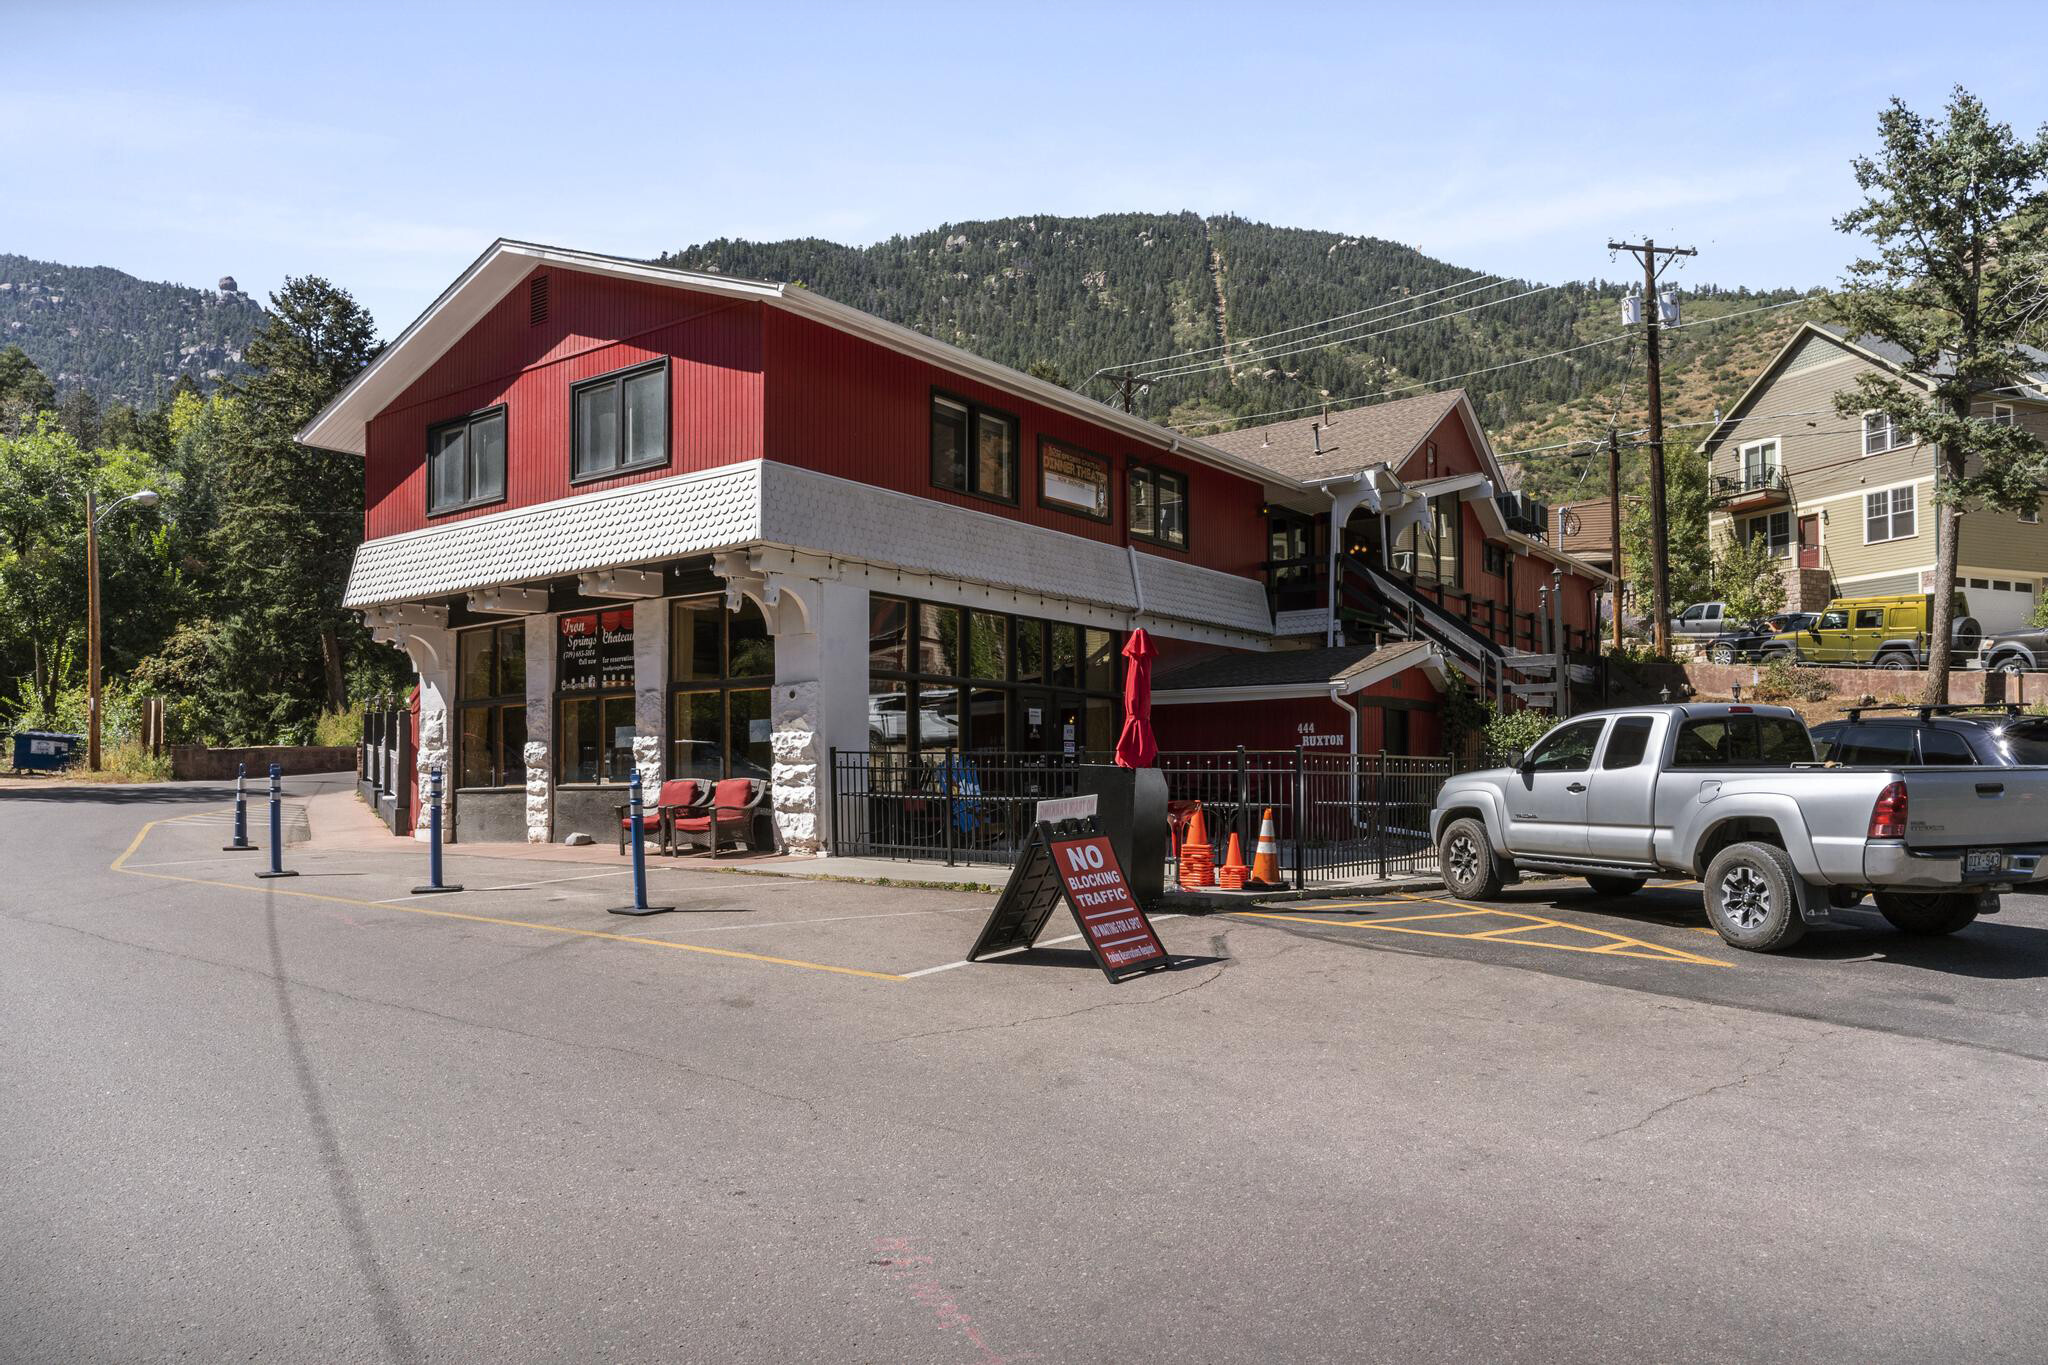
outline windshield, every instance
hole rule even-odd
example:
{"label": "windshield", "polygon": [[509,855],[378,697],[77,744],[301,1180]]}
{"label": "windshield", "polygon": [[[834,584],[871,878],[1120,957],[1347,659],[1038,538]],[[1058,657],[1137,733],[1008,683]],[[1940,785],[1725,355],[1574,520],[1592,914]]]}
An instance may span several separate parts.
{"label": "windshield", "polygon": [[1708,768],[1724,766],[1783,767],[1814,761],[1813,745],[1805,726],[1796,719],[1772,716],[1732,715],[1688,720],[1679,729],[1671,767],[1675,769]]}

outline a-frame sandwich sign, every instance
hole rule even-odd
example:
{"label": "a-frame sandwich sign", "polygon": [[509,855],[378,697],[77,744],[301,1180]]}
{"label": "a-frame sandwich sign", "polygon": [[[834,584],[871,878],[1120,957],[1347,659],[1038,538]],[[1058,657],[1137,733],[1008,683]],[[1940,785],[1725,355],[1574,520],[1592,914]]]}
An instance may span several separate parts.
{"label": "a-frame sandwich sign", "polygon": [[[1094,958],[1111,982],[1171,966],[1171,959],[1146,915],[1136,902],[1108,838],[1099,833],[1091,813],[1086,819],[1040,820],[1033,829],[1005,887],[966,960],[973,961],[1030,948],[1061,902],[1065,901]],[[1054,802],[1040,803],[1040,816],[1051,814]]]}

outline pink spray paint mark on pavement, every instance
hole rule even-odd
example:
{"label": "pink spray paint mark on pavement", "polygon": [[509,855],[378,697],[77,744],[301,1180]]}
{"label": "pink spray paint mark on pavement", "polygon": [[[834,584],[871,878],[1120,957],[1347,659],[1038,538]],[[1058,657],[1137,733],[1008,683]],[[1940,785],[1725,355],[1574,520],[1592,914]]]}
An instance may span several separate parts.
{"label": "pink spray paint mark on pavement", "polygon": [[963,1311],[939,1282],[931,1277],[934,1264],[932,1257],[919,1254],[909,1239],[878,1237],[873,1239],[871,1249],[876,1255],[868,1264],[883,1268],[893,1277],[904,1283],[911,1299],[931,1311],[933,1324],[945,1331],[955,1332],[975,1349],[977,1365],[1002,1365],[1039,1358],[1038,1353],[1000,1354],[987,1343],[969,1315]]}

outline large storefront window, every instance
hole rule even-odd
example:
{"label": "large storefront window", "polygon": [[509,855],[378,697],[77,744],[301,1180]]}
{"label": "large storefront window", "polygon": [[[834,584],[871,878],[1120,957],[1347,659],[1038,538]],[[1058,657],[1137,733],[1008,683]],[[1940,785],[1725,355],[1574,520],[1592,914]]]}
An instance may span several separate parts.
{"label": "large storefront window", "polygon": [[457,786],[474,788],[524,785],[524,747],[526,740],[525,625],[523,621],[462,631],[459,635]]}
{"label": "large storefront window", "polygon": [[985,752],[1018,751],[1073,756],[1108,753],[1114,746],[1120,722],[1118,632],[877,595],[871,597],[869,747],[876,753],[916,754],[928,760],[950,749]]}
{"label": "large storefront window", "polygon": [[679,600],[672,605],[670,642],[671,734],[668,774],[676,778],[768,777],[772,768],[770,690],[774,672],[774,642],[759,607],[744,598],[739,612],[729,611],[720,596]]}
{"label": "large storefront window", "polygon": [[563,615],[558,618],[558,779],[564,782],[626,782],[633,768],[634,713],[633,610],[629,607]]}

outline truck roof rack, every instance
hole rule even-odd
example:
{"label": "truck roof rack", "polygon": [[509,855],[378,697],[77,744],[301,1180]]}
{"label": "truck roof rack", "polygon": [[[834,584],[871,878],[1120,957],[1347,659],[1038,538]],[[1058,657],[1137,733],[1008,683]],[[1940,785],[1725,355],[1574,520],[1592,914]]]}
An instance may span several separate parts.
{"label": "truck roof rack", "polygon": [[1912,712],[1923,722],[1935,716],[1945,716],[1959,713],[1989,711],[2000,712],[2009,717],[2016,717],[2024,713],[2024,705],[2014,702],[1972,703],[1926,705],[1922,704],[1900,703],[1864,705],[1847,708],[1845,714],[1850,722],[1856,722],[1867,712]]}

